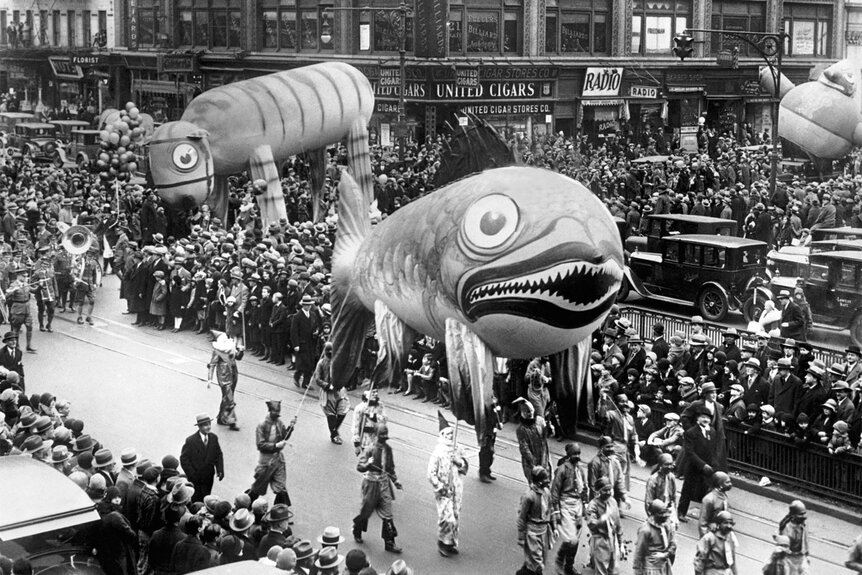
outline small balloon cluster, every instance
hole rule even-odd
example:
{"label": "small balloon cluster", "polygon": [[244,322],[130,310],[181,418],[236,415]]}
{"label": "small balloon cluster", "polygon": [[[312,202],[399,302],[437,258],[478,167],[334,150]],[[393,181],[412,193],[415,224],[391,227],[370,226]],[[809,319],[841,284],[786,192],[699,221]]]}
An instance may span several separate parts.
{"label": "small balloon cluster", "polygon": [[115,120],[106,124],[100,132],[100,143],[101,151],[96,162],[96,166],[103,180],[127,180],[136,173],[138,166],[138,154],[143,143],[145,131],[141,124],[142,120],[140,111],[133,102],[128,102]]}

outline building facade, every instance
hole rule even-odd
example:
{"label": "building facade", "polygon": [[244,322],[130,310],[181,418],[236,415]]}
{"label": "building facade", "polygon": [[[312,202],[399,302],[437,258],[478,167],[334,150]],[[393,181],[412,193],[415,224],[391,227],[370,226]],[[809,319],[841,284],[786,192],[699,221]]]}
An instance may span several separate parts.
{"label": "building facade", "polygon": [[509,133],[581,132],[596,140],[616,130],[682,132],[693,129],[702,115],[708,123],[739,130],[745,122],[759,132],[771,128],[770,100],[757,84],[762,58],[745,43],[728,36],[695,33],[695,55],[682,63],[671,54],[672,36],[687,29],[720,29],[742,32],[787,32],[783,62],[784,75],[797,83],[807,80],[813,68],[852,53],[862,44],[850,40],[862,35],[862,0],[409,0],[406,23],[397,0],[332,0],[114,0],[114,46],[110,51],[110,98],[118,104],[130,98],[161,119],[176,119],[191,99],[202,90],[254,76],[328,60],[347,61],[362,70],[374,84],[377,101],[371,136],[386,144],[393,140],[398,112],[400,81],[399,49],[404,45],[407,129],[415,139],[430,137],[466,113],[477,114]]}
{"label": "building facade", "polygon": [[113,0],[61,0],[50,2],[43,0],[0,0],[0,91],[15,90],[21,102],[21,109],[29,111],[39,111],[43,106],[59,108],[65,104],[71,105],[72,111],[91,100],[98,107],[100,90],[105,93],[109,70],[107,54],[114,46],[114,27]]}

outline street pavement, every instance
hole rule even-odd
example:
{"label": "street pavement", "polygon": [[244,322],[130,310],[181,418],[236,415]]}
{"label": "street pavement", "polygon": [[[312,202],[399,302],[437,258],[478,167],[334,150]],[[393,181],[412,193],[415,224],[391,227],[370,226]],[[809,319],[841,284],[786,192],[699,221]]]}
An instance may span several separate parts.
{"label": "street pavement", "polygon": [[[204,411],[215,416],[221,396],[216,386],[206,387],[209,342],[206,336],[132,327],[133,316],[121,314],[126,305],[117,298],[119,280],[108,275],[98,295],[94,326],[76,325],[74,314],[58,314],[52,334],[36,332],[34,342],[38,355],[24,354],[28,393],[50,391],[72,403],[72,415],[85,420],[87,432],[118,454],[124,447],[135,447],[144,456],[158,462],[166,453],[178,456],[185,437],[194,432],[195,415]],[[486,486],[477,480],[478,461],[475,434],[470,427],[460,424],[458,438],[468,453],[471,467],[465,483],[461,533],[461,556],[444,560],[436,551],[436,515],[432,491],[425,477],[427,462],[437,438],[436,406],[385,392],[381,396],[389,417],[396,469],[404,490],[396,492],[394,512],[404,559],[420,574],[514,573],[524,561],[516,543],[516,520],[519,497],[526,490],[513,424],[507,424],[499,435],[494,472],[500,480]],[[215,485],[214,493],[229,499],[249,487],[257,457],[254,428],[266,415],[265,399],[282,399],[282,417],[286,420],[298,413],[298,425],[286,450],[288,485],[295,513],[294,531],[301,537],[315,540],[327,524],[338,526],[347,540],[340,550],[344,553],[355,546],[350,535],[351,520],[358,510],[361,479],[349,439],[343,446],[332,445],[314,389],[304,398],[287,371],[249,356],[239,363],[238,406],[239,432],[216,426],[225,455],[226,478]],[[739,575],[758,573],[772,550],[771,537],[787,505],[737,489],[730,493],[740,545]],[[859,532],[859,526],[822,513],[809,512],[813,575],[842,571],[847,548]],[[624,538],[632,549],[638,526],[644,520],[643,492],[648,470],[633,465],[630,509],[624,522]],[[362,546],[381,574],[396,557],[383,551],[379,519],[372,518]],[[675,573],[690,573],[697,531],[695,519],[680,528]],[[552,459],[555,463],[563,452],[563,444],[551,440]],[[587,559],[585,532],[577,564],[580,570]],[[584,462],[593,456],[595,449],[584,445]],[[348,437],[352,412],[345,422],[342,435]],[[546,572],[553,573],[553,553],[549,553]],[[622,574],[631,573],[631,560],[622,563]],[[350,402],[355,406],[359,395],[353,391]]]}

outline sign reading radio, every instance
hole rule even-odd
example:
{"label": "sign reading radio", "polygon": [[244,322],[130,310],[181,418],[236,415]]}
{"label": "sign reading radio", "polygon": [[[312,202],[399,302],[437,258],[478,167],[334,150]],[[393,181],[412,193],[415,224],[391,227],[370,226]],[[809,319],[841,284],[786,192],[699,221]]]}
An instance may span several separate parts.
{"label": "sign reading radio", "polygon": [[617,96],[621,85],[623,69],[622,67],[587,67],[582,94],[582,96],[589,97],[596,97]]}
{"label": "sign reading radio", "polygon": [[634,85],[630,87],[630,96],[634,98],[643,98],[656,99],[658,95],[658,88],[656,87]]}

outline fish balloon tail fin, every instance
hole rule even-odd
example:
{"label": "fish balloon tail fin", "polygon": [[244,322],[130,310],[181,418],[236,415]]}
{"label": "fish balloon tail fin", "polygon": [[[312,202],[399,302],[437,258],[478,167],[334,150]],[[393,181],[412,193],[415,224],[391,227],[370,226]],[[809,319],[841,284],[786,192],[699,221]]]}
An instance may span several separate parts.
{"label": "fish balloon tail fin", "polygon": [[372,377],[375,386],[379,388],[385,385],[394,385],[401,380],[406,360],[413,343],[418,337],[418,333],[407,325],[381,301],[375,301],[374,319],[377,339],[379,346],[377,361]]}
{"label": "fish balloon tail fin", "polygon": [[339,201],[338,210],[339,224],[332,259],[332,290],[331,294],[333,355],[332,368],[333,385],[337,388],[346,386],[360,363],[364,347],[366,333],[374,321],[374,315],[352,290],[351,279],[354,261],[363,241],[370,230],[368,210],[363,194],[356,182],[348,172],[343,171],[339,183]]}
{"label": "fish balloon tail fin", "polygon": [[590,368],[590,360],[591,344],[590,339],[586,338],[576,345],[551,355],[550,360],[552,376],[561,422],[566,434],[573,436],[577,429],[578,423],[583,416],[591,423],[594,419],[592,400],[592,388]]}

